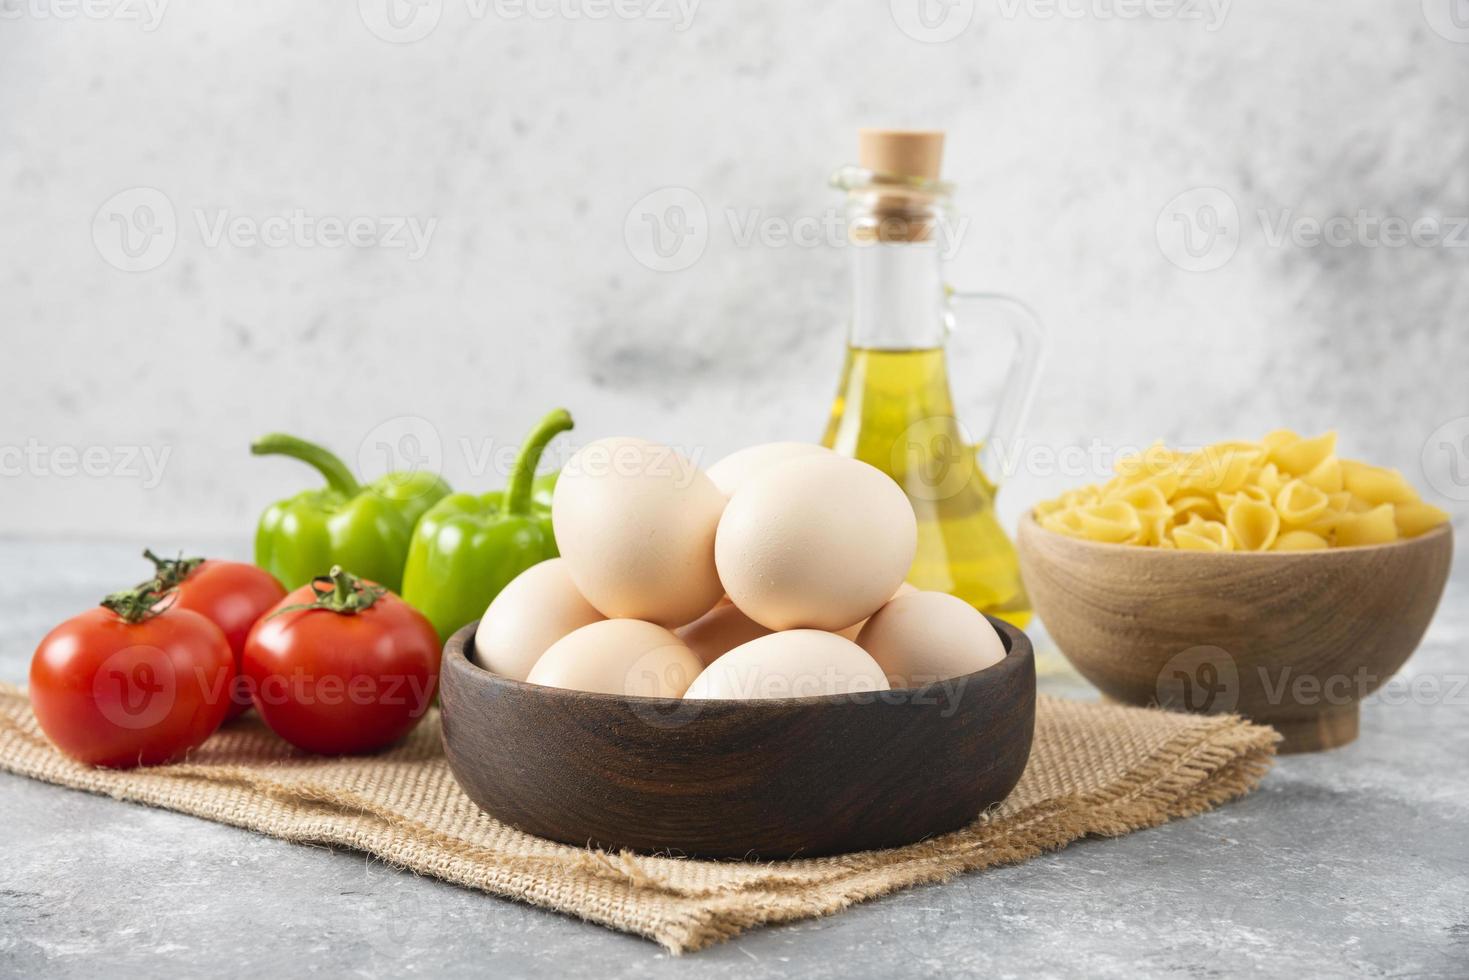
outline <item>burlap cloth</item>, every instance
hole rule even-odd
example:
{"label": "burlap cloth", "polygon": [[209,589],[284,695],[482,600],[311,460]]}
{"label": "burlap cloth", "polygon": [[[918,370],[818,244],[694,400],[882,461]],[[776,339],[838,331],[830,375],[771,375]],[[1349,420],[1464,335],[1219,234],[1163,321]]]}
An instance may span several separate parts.
{"label": "burlap cloth", "polygon": [[1044,697],[1039,700],[1034,748],[1024,778],[1009,799],[963,830],[893,850],[765,864],[703,861],[607,853],[560,845],[515,830],[485,815],[458,788],[441,753],[438,717],[432,715],[397,749],[368,758],[327,759],[299,754],[254,721],[244,720],[218,733],[184,764],[128,771],[95,770],[76,763],[54,751],[38,729],[23,691],[0,683],[0,768],[48,782],[182,812],[294,841],[354,848],[401,867],[469,887],[565,912],[599,924],[649,937],[675,953],[696,950],[758,925],[834,913],[854,903],[920,883],[941,881],[966,871],[1025,860],[1089,834],[1115,836],[1201,811],[1254,789],[1270,764],[1277,738],[1273,730],[1229,717],[1202,717]]}

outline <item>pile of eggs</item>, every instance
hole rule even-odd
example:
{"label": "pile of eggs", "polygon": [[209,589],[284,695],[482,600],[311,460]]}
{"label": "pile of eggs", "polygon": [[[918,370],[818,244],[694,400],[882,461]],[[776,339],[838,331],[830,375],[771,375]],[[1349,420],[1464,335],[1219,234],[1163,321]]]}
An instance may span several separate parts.
{"label": "pile of eggs", "polygon": [[808,443],[773,443],[736,452],[703,472],[670,447],[632,438],[608,438],[586,445],[566,464],[555,489],[551,514],[561,557],[530,567],[494,599],[476,629],[473,657],[485,670],[534,684],[619,695],[713,699],[763,699],[858,693],[921,685],[982,670],[1004,659],[1003,642],[984,616],[953,595],[917,590],[903,582],[916,552],[915,514],[905,494],[888,476],[871,466]]}

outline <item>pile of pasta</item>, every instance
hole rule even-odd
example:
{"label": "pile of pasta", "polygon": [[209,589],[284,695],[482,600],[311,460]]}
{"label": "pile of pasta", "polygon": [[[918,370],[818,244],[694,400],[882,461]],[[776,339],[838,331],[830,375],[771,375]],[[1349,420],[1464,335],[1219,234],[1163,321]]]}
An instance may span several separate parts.
{"label": "pile of pasta", "polygon": [[1276,430],[1257,442],[1223,442],[1190,452],[1171,450],[1159,443],[1138,454],[1119,460],[1109,481],[1069,492],[1035,507],[1036,520],[1048,530],[1100,542],[1207,551],[1295,551],[1379,544],[1417,536],[1448,520],[1446,512],[1424,501],[1398,471],[1337,457],[1335,431],[1309,439],[1288,430]]}

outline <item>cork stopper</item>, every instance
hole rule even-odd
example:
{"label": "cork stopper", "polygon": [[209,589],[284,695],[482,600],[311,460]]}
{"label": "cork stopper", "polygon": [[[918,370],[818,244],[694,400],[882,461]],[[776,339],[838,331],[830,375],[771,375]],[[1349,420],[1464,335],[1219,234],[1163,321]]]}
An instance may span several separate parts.
{"label": "cork stopper", "polygon": [[943,130],[900,130],[864,128],[859,130],[859,166],[880,173],[926,180],[938,180],[940,175],[944,137]]}

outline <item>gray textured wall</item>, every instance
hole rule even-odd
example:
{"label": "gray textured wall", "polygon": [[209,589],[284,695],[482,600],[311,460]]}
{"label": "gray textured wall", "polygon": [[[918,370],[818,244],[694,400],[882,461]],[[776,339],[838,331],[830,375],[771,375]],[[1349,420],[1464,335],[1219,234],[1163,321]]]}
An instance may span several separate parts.
{"label": "gray textured wall", "polygon": [[[246,454],[251,436],[278,427],[321,438],[375,468],[377,443],[435,448],[455,483],[497,485],[495,445],[512,443],[551,404],[572,408],[582,437],[632,431],[716,456],[751,441],[819,435],[841,358],[845,263],[841,249],[746,233],[750,222],[809,231],[836,203],[825,176],[852,156],[857,125],[933,125],[951,131],[947,168],[971,222],[952,265],[954,282],[1023,296],[1049,324],[1054,344],[1029,433],[1033,446],[1113,446],[1256,435],[1273,426],[1340,427],[1345,450],[1403,467],[1442,504],[1469,497],[1469,227],[1469,4],[1459,0],[1178,0],[947,0],[801,4],[619,0],[620,16],[595,0],[450,0],[227,4],[0,0],[0,187],[0,452],[3,531],[245,532],[265,501],[302,485],[303,475]],[[954,340],[960,397],[977,399],[1004,345],[969,335]],[[1005,512],[1084,478],[1034,465],[1011,478]],[[648,216],[671,232],[682,214],[697,234],[661,257],[645,234]],[[251,243],[294,213],[328,224]],[[1312,242],[1310,221],[1333,219],[1334,242]],[[350,218],[365,243],[330,246]],[[394,229],[405,221],[427,239],[416,244]]]}

